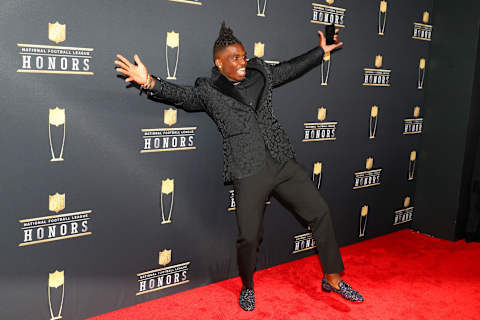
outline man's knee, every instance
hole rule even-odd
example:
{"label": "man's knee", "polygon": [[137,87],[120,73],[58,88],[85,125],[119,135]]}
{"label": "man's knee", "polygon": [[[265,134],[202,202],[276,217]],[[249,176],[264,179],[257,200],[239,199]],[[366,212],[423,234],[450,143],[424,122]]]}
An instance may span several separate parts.
{"label": "man's knee", "polygon": [[309,221],[306,221],[310,224],[312,224],[319,223],[325,219],[330,219],[330,211],[328,207],[326,206],[315,206],[315,207],[311,209],[311,213]]}
{"label": "man's knee", "polygon": [[237,240],[237,246],[238,248],[247,247],[251,247],[255,248],[258,246],[259,240],[259,233],[251,232],[247,232],[240,235],[239,236]]}

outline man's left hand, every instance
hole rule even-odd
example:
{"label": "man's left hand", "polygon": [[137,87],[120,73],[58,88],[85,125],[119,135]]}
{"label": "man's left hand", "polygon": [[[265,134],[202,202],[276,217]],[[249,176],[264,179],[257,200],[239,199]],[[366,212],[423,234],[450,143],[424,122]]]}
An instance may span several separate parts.
{"label": "man's left hand", "polygon": [[343,45],[343,42],[338,42],[338,33],[339,29],[335,29],[335,33],[334,38],[335,43],[330,45],[327,45],[326,42],[326,38],[323,33],[323,32],[319,30],[318,33],[320,37],[320,41],[319,45],[324,51],[326,53],[330,52],[335,49]]}

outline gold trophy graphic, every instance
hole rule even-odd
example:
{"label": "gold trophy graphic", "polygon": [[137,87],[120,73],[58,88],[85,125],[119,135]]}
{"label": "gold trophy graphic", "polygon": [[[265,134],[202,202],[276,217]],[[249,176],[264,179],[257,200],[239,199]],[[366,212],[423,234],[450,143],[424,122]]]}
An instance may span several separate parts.
{"label": "gold trophy graphic", "polygon": [[368,205],[363,205],[365,206],[362,206],[360,214],[360,222],[359,226],[360,226],[359,232],[359,236],[360,238],[365,236],[365,233],[367,222],[368,213],[369,209]]}
{"label": "gold trophy graphic", "polygon": [[[66,128],[66,122],[65,109],[62,109],[57,106],[57,107],[53,109],[49,109],[49,138],[51,154],[52,157],[50,161],[55,162],[64,161],[63,156]],[[51,126],[60,127],[58,126],[63,125],[63,135],[61,148],[58,157],[55,156],[52,140],[52,133]]]}
{"label": "gold trophy graphic", "polygon": [[[48,288],[48,299],[51,318],[50,320],[62,319],[61,312],[62,312],[64,297],[64,271],[59,271],[57,270],[53,273],[49,273]],[[62,293],[60,305],[59,310],[57,315],[55,317],[54,315],[52,307],[51,294],[51,288],[58,289],[61,285],[62,287]]]}
{"label": "gold trophy graphic", "polygon": [[313,180],[315,184],[315,178],[317,177],[318,179],[316,183],[317,189],[321,189],[320,188],[322,176],[322,164],[321,162],[317,162],[315,163],[314,163],[312,180]]}
{"label": "gold trophy graphic", "polygon": [[[330,52],[328,52],[324,54],[321,65],[321,72],[322,80],[321,85],[324,86],[328,85],[328,79],[330,68],[331,61],[331,57]],[[325,76],[324,74],[325,72]]]}
{"label": "gold trophy graphic", "polygon": [[[176,33],[173,29],[171,32],[167,32],[166,43],[166,57],[167,75],[167,79],[172,80],[176,80],[176,74],[178,65],[179,55],[179,33]],[[177,48],[176,61],[174,70],[173,75],[171,75],[170,70],[168,58],[168,47],[173,48],[173,49]]]}
{"label": "gold trophy graphic", "polygon": [[[174,179],[168,179],[162,181],[160,200],[162,217],[162,221],[161,224],[164,224],[171,223],[171,216],[173,207],[174,199]],[[171,194],[170,207],[168,214],[168,218],[166,220],[165,215],[165,209],[164,202],[163,198],[168,196],[170,194]]]}
{"label": "gold trophy graphic", "polygon": [[419,64],[418,75],[418,89],[423,89],[423,85],[425,72],[426,60],[425,58],[420,58]]}
{"label": "gold trophy graphic", "polygon": [[63,42],[66,38],[66,26],[65,24],[61,25],[57,20],[54,24],[50,23],[48,25],[48,39],[58,44],[58,43]]}
{"label": "gold trophy graphic", "polygon": [[262,11],[260,10],[261,4],[260,5],[261,0],[257,0],[257,16],[264,17],[265,17],[265,13],[267,0],[264,0],[263,10]]}
{"label": "gold trophy graphic", "polygon": [[[387,1],[380,1],[379,11],[378,18],[378,35],[384,35],[385,26],[386,22],[387,10]],[[382,15],[383,17],[383,23],[382,20]]]}
{"label": "gold trophy graphic", "polygon": [[413,180],[414,176],[415,165],[416,161],[416,152],[414,149],[410,154],[409,164],[408,175],[408,180]]}
{"label": "gold trophy graphic", "polygon": [[371,107],[371,113],[369,127],[369,131],[370,135],[369,137],[370,139],[374,139],[375,138],[377,125],[378,119],[378,106],[375,106],[375,105]]}

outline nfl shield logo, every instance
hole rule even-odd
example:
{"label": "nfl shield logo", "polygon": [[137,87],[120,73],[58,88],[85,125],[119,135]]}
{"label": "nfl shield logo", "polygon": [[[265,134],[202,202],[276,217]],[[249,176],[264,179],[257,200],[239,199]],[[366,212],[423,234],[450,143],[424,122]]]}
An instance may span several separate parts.
{"label": "nfl shield logo", "polygon": [[49,210],[57,213],[64,209],[65,207],[65,194],[61,194],[57,193],[53,195],[49,195]]}
{"label": "nfl shield logo", "polygon": [[260,42],[256,42],[254,45],[254,56],[260,58],[262,58],[264,55],[264,43]]}
{"label": "nfl shield logo", "polygon": [[65,24],[61,25],[57,20],[55,23],[49,23],[49,32],[48,39],[56,43],[60,43],[66,39],[66,26]]}
{"label": "nfl shield logo", "polygon": [[383,61],[383,57],[381,55],[377,55],[375,59],[375,65],[378,69],[379,68],[382,66]]}
{"label": "nfl shield logo", "polygon": [[326,108],[322,107],[320,108],[318,108],[317,115],[317,119],[320,121],[324,121],[326,118]]}
{"label": "nfl shield logo", "polygon": [[165,266],[171,262],[171,251],[173,250],[166,250],[166,249],[160,252],[159,253],[159,264]]}
{"label": "nfl shield logo", "polygon": [[168,110],[164,110],[164,123],[168,125],[169,126],[171,126],[177,122],[177,110],[170,108]]}

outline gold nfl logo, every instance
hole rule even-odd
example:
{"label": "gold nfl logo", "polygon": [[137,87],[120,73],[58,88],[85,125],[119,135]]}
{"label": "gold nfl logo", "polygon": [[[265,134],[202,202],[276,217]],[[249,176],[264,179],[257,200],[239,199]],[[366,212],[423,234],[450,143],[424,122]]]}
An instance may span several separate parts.
{"label": "gold nfl logo", "polygon": [[171,254],[172,250],[170,250],[164,249],[163,251],[159,252],[159,264],[163,266],[165,266],[171,262]]}
{"label": "gold nfl logo", "polygon": [[65,207],[65,194],[61,194],[57,193],[53,195],[49,195],[49,210],[57,213],[64,209]]}
{"label": "gold nfl logo", "polygon": [[66,38],[66,26],[65,24],[61,25],[57,20],[55,23],[49,23],[49,28],[48,39],[58,44],[58,43],[63,42]]}
{"label": "gold nfl logo", "polygon": [[264,43],[260,42],[256,42],[254,45],[254,56],[260,58],[262,58],[264,55]]}
{"label": "gold nfl logo", "polygon": [[168,110],[164,110],[164,123],[169,126],[171,126],[177,122],[177,110],[170,108]]}

